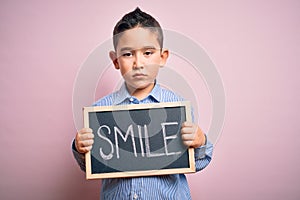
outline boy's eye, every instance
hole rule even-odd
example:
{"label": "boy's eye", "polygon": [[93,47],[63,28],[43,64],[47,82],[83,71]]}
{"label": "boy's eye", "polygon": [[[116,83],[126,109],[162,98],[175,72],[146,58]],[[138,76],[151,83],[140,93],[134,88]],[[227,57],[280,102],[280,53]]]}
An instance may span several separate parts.
{"label": "boy's eye", "polygon": [[132,56],[132,53],[130,52],[125,52],[127,53],[123,53],[122,56],[127,57]]}
{"label": "boy's eye", "polygon": [[148,56],[153,54],[153,52],[151,51],[145,51],[144,54]]}

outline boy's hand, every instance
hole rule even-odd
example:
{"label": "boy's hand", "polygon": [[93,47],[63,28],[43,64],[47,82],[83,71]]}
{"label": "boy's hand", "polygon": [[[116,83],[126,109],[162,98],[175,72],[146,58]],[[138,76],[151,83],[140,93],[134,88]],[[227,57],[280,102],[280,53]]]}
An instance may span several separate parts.
{"label": "boy's hand", "polygon": [[185,122],[182,124],[181,133],[183,142],[186,146],[196,148],[201,146],[205,144],[206,140],[205,136],[201,129],[195,124],[189,122]]}
{"label": "boy's hand", "polygon": [[92,146],[94,142],[94,136],[92,132],[92,129],[88,128],[82,128],[76,135],[75,140],[75,144],[76,148],[79,153],[85,153],[89,152],[92,148]]}

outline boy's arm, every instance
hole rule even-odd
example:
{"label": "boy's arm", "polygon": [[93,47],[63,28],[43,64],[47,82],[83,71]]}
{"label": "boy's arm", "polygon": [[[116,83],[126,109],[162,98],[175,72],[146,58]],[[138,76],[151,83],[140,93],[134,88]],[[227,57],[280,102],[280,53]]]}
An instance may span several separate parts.
{"label": "boy's arm", "polygon": [[72,149],[73,155],[75,159],[80,167],[82,171],[86,171],[85,162],[85,154],[79,153],[76,148],[75,144],[75,140],[73,140],[72,147]]}
{"label": "boy's arm", "polygon": [[210,162],[212,158],[213,148],[213,144],[209,141],[206,138],[206,142],[205,145],[203,145],[197,148],[195,148],[195,161],[196,171],[199,171],[205,168]]}
{"label": "boy's arm", "polygon": [[210,162],[212,157],[213,147],[212,143],[208,141],[206,136],[202,131],[199,126],[193,123],[188,122],[184,122],[182,125],[181,131],[183,143],[188,147],[194,148],[195,150],[195,159],[196,171],[199,171],[205,168]]}
{"label": "boy's arm", "polygon": [[93,141],[94,136],[92,132],[92,129],[88,128],[84,128],[80,130],[79,130],[74,140],[73,141],[72,148],[73,154],[77,162],[82,170],[85,171],[85,153],[89,152],[92,148],[93,142],[94,144],[94,139]]}

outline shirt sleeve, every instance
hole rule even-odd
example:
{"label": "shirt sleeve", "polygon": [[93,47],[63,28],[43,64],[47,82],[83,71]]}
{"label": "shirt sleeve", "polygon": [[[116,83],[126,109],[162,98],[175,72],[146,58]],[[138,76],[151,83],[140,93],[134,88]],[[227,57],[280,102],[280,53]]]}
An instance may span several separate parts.
{"label": "shirt sleeve", "polygon": [[196,170],[197,172],[205,168],[210,162],[212,158],[213,148],[213,144],[209,141],[207,140],[205,145],[201,146],[202,147],[195,148],[195,164]]}
{"label": "shirt sleeve", "polygon": [[72,145],[72,149],[73,155],[78,164],[81,169],[81,170],[85,172],[86,171],[85,162],[85,155],[80,153],[76,150],[75,144],[75,140],[73,140]]}
{"label": "shirt sleeve", "polygon": [[[205,134],[206,140],[206,141],[205,145],[199,147],[194,149],[195,162],[196,172],[200,171],[206,167],[210,162],[212,158],[213,148],[213,144],[208,140],[206,135]],[[193,123],[195,119],[194,116],[194,110],[192,106],[192,113],[191,111],[192,118]]]}

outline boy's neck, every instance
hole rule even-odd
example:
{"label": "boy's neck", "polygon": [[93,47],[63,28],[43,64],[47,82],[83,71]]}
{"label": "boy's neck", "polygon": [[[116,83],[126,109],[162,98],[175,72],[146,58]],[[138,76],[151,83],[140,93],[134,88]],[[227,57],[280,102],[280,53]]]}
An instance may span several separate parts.
{"label": "boy's neck", "polygon": [[126,86],[128,91],[130,95],[135,97],[139,100],[141,100],[147,97],[151,92],[155,85],[155,83],[151,83],[151,84],[144,88],[139,89],[133,88],[127,85]]}

